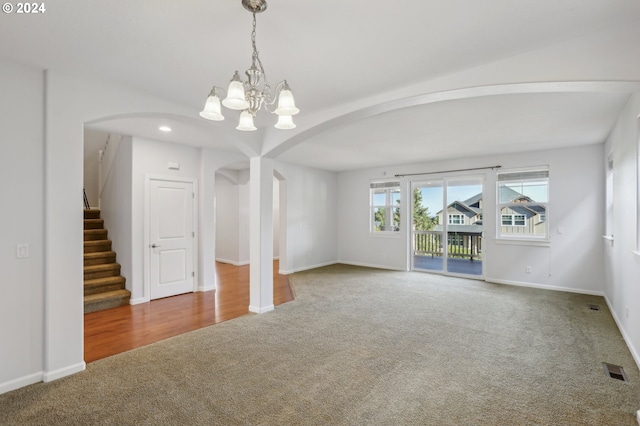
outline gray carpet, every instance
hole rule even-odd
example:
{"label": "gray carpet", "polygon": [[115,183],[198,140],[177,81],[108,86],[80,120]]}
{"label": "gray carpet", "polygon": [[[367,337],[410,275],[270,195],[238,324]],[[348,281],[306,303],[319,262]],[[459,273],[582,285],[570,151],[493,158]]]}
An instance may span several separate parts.
{"label": "gray carpet", "polygon": [[[635,411],[640,408],[640,375],[601,297],[505,286],[426,274],[385,271],[338,265],[290,275],[297,299],[262,315],[249,315],[89,364],[87,371],[48,384],[37,384],[0,396],[0,424],[119,424],[322,425],[635,425]],[[630,380],[628,384],[605,376],[602,361],[623,366]],[[600,304],[602,311],[589,310],[589,303]]]}

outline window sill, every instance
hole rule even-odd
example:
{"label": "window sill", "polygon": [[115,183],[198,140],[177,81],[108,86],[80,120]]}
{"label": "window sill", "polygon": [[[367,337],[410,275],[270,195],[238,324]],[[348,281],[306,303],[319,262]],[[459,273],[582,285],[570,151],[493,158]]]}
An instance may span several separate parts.
{"label": "window sill", "polygon": [[512,245],[531,246],[548,247],[551,245],[551,241],[547,240],[532,240],[516,239],[512,239],[496,238],[495,243],[497,244]]}

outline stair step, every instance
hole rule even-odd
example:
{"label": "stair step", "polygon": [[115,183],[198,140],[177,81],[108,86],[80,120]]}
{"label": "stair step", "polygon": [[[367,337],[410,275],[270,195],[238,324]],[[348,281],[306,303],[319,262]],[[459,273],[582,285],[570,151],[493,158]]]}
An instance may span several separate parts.
{"label": "stair step", "polygon": [[84,219],[99,219],[100,217],[100,210],[98,209],[94,209],[86,210],[85,208],[84,213]]}
{"label": "stair step", "polygon": [[104,220],[102,219],[84,219],[84,228],[85,230],[92,229],[103,229],[104,227]]}
{"label": "stair step", "polygon": [[108,231],[105,229],[88,229],[84,230],[84,241],[106,240]]}
{"label": "stair step", "polygon": [[112,263],[98,264],[84,267],[84,281],[88,280],[116,276],[120,276],[121,266],[119,263]]}
{"label": "stair step", "polygon": [[96,209],[84,210],[84,312],[88,313],[130,304],[131,292],[125,289],[126,279],[120,275],[122,266],[116,262],[116,254],[112,249],[112,241],[107,239],[108,232],[104,227],[104,220],[100,218],[100,210]]}
{"label": "stair step", "polygon": [[106,252],[111,251],[111,247],[112,243],[111,240],[98,240],[94,241],[84,241],[84,253]]}
{"label": "stair step", "polygon": [[97,294],[87,295],[84,298],[84,313],[88,313],[111,308],[128,305],[130,300],[131,295],[130,291],[123,289],[111,291]]}
{"label": "stair step", "polygon": [[101,252],[85,253],[84,256],[84,266],[87,266],[103,264],[115,263],[116,257],[116,253],[112,251],[105,251]]}
{"label": "stair step", "polygon": [[93,279],[89,279],[84,281],[84,296],[105,292],[109,292],[124,289],[126,281],[124,277],[120,276],[114,276],[110,277],[106,277]]}

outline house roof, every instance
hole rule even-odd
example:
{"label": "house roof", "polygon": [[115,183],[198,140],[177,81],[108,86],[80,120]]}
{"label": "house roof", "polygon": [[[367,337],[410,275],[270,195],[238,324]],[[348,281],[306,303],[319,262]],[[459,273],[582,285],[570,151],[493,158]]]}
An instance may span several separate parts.
{"label": "house roof", "polygon": [[[482,214],[482,208],[471,207],[467,204],[474,204],[482,200],[482,192],[464,201],[459,201],[457,200],[448,205],[447,208],[453,208],[459,211],[472,213],[474,216]],[[529,218],[538,214],[545,213],[546,209],[543,205],[535,204],[530,204],[528,205],[514,205],[510,206],[511,210],[519,214],[523,214],[528,218]],[[499,187],[500,195],[500,199],[506,202],[511,202],[517,199],[521,198],[528,201],[532,201],[531,199],[510,188],[505,186]],[[442,210],[436,213],[441,214]],[[449,227],[455,226],[457,225],[449,225]]]}
{"label": "house roof", "polygon": [[482,200],[482,193],[480,193],[468,199],[463,201],[464,204],[468,206],[470,206],[473,204],[475,204]]}
{"label": "house roof", "polygon": [[533,201],[529,197],[525,196],[518,192],[507,186],[499,186],[499,202],[512,202],[515,200],[520,198],[527,201]]}
{"label": "house roof", "polygon": [[[470,207],[463,202],[457,201],[455,201],[449,205],[448,208],[453,208],[456,210],[466,214],[469,217],[471,217],[481,213],[481,209],[475,208]],[[442,210],[437,213],[437,214],[441,214]]]}

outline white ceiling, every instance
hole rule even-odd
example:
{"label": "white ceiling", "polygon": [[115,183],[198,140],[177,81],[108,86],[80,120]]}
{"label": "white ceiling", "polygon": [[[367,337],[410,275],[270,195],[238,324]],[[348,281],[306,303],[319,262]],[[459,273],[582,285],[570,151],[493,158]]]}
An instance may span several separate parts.
{"label": "white ceiling", "polygon": [[[605,45],[621,63],[640,56],[638,38],[610,36],[612,31],[627,28],[635,35],[640,27],[640,2],[636,0],[496,0],[482,2],[470,0],[377,0],[326,0],[319,2],[292,0],[270,0],[267,12],[258,15],[257,45],[271,84],[287,78],[301,110],[298,131],[312,130],[324,113],[377,95],[440,80],[480,66],[586,39]],[[236,150],[234,143],[218,135],[234,132],[236,114],[229,114],[223,123],[209,123],[196,117],[212,84],[224,87],[235,70],[243,71],[249,66],[251,17],[238,0],[135,0],[65,0],[45,3],[47,11],[39,15],[4,14],[0,19],[0,57],[34,66],[103,78],[193,109],[193,117],[145,115],[91,124],[102,130],[219,149]],[[297,145],[280,155],[278,159],[330,170],[341,170],[459,156],[519,151],[604,142],[632,89],[626,90],[561,91],[554,93],[499,94],[415,105],[341,120],[299,137]],[[551,55],[535,64],[541,82],[553,78],[572,80],[572,69],[562,69]],[[612,66],[594,54],[590,66],[595,72]],[[630,67],[623,71],[626,80],[640,81],[640,68]],[[169,124],[174,130],[168,135],[157,131],[160,124]],[[571,49],[557,55],[571,64]],[[269,137],[269,133],[261,131],[249,138]],[[265,126],[274,120],[270,117],[258,121]],[[589,58],[589,52],[575,52]]]}

